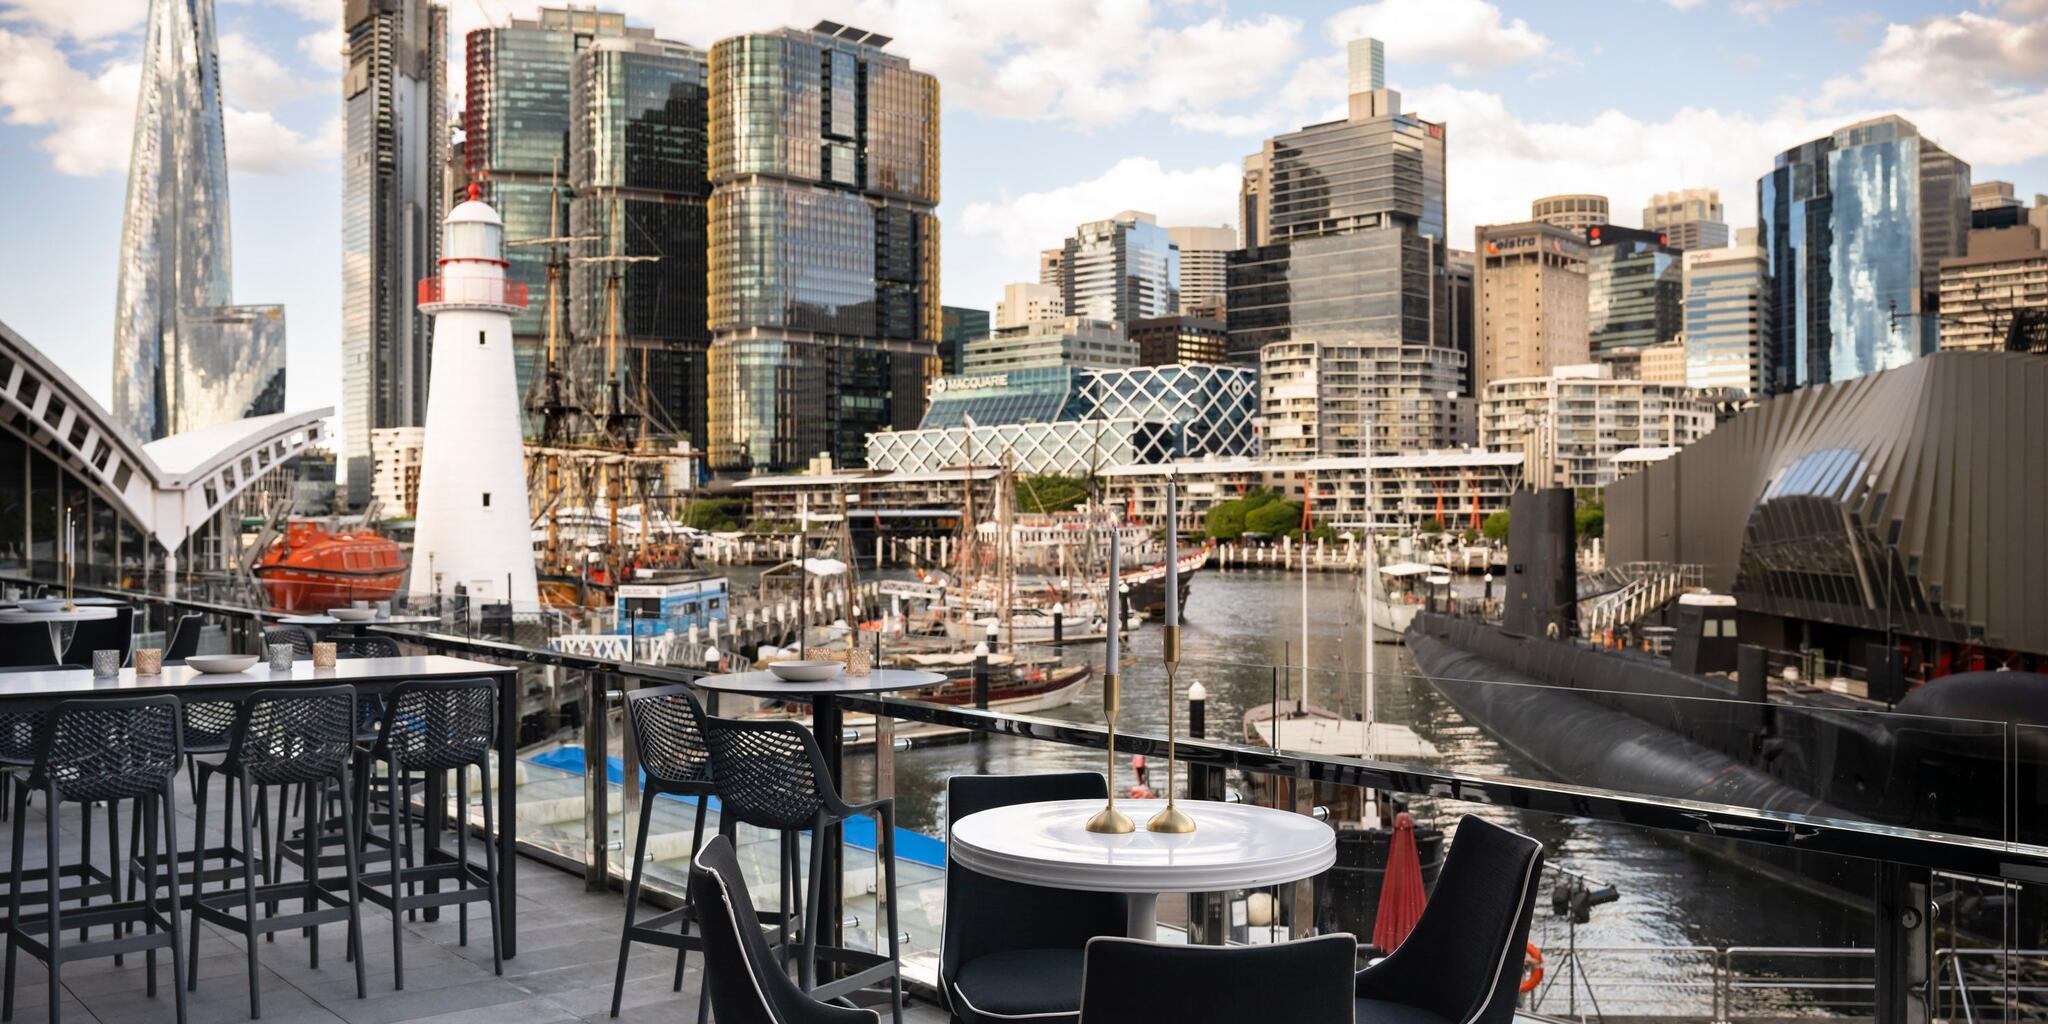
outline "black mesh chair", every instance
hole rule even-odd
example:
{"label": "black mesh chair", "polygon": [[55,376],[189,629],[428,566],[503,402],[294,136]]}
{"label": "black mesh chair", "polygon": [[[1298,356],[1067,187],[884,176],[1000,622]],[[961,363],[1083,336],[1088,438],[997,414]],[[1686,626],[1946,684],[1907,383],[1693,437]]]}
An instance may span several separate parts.
{"label": "black mesh chair", "polygon": [[[350,805],[350,757],[354,750],[355,690],[349,685],[257,691],[240,705],[227,752],[219,764],[200,762],[195,820],[204,822],[208,777],[216,772],[231,779],[230,792],[239,795],[242,872],[238,887],[203,893],[198,873],[192,876],[188,989],[197,990],[202,920],[242,935],[247,962],[251,1017],[260,1017],[260,973],[255,937],[293,928],[309,930],[311,967],[319,966],[318,926],[344,920],[348,927],[349,956],[355,964],[358,999],[366,995],[359,908],[360,877],[353,843],[356,818]],[[317,866],[307,868],[301,880],[258,885],[254,862],[246,855],[258,834],[252,827],[253,791],[296,787],[310,792],[300,805],[313,810],[324,806],[323,793],[331,788],[342,802],[338,825],[345,830],[343,892],[338,894],[320,878]],[[326,823],[325,817],[309,812],[305,831],[316,834]],[[279,901],[294,899],[303,902],[299,913],[277,913]],[[259,918],[257,903],[265,903],[270,912]],[[277,801],[282,818],[284,800]]]}
{"label": "black mesh chair", "polygon": [[[673,989],[680,991],[688,950],[702,950],[702,941],[689,933],[695,915],[689,903],[641,921],[638,917],[649,833],[658,796],[669,795],[688,798],[695,804],[692,858],[702,846],[708,803],[717,790],[711,779],[711,753],[705,734],[705,712],[686,686],[670,686],[629,692],[626,697],[627,718],[631,726],[631,742],[644,777],[633,862],[625,894],[625,913],[610,1012],[615,1017],[619,1015],[631,944],[637,941],[678,950]],[[699,1020],[704,1019],[706,1003],[700,990]]]}
{"label": "black mesh chair", "polygon": [[133,631],[134,609],[125,605],[112,609],[115,614],[109,618],[85,620],[77,623],[61,660],[66,664],[78,667],[91,667],[94,652],[100,650],[116,650],[121,652],[121,665],[127,665],[133,646]]}
{"label": "black mesh chair", "polygon": [[[235,701],[187,701],[180,706],[181,745],[188,785],[195,807],[193,848],[174,853],[179,875],[188,872],[193,880],[204,883],[226,883],[241,877],[244,860],[254,860],[256,869],[268,874],[272,858],[267,840],[261,853],[232,841],[233,775],[224,776],[220,845],[207,847],[202,777],[198,769],[204,758],[223,756],[228,750],[239,707]],[[127,880],[127,898],[134,899],[142,880],[139,850],[132,849]],[[137,835],[143,827],[141,807],[137,806],[131,815],[130,832]],[[257,820],[268,822],[267,795],[257,804]],[[168,872],[158,884],[171,886],[175,881]]]}
{"label": "black mesh chair", "polygon": [[1468,814],[1461,819],[1432,895],[1414,929],[1391,955],[1356,974],[1354,1015],[1360,1024],[1377,1021],[1400,1024],[1508,1024],[1513,1019],[1529,927],[1539,894],[1543,849],[1538,841]]}
{"label": "black mesh chair", "polygon": [[1228,947],[1161,943],[1118,937],[1099,937],[1088,942],[1079,1021],[1083,1024],[1119,1024],[1137,1021],[1170,1021],[1176,1024],[1236,1024],[1247,1021],[1283,1021],[1289,1024],[1353,1024],[1352,978],[1357,956],[1357,938],[1343,932],[1278,944]]}
{"label": "black mesh chair", "polygon": [[[467,945],[469,903],[481,901],[488,904],[494,974],[503,974],[496,847],[490,838],[496,831],[489,762],[495,737],[497,686],[488,678],[412,681],[395,688],[390,697],[372,755],[385,765],[387,813],[389,869],[368,874],[362,898],[388,910],[392,917],[394,988],[403,989],[403,912],[455,904],[459,910],[458,941]],[[411,847],[412,817],[405,812],[401,776],[453,772],[456,780],[456,806],[464,811],[454,824],[458,850],[452,859],[437,849],[424,848],[417,864],[407,862],[397,851]],[[468,768],[477,768],[481,789],[485,863],[481,872],[468,860]],[[455,891],[415,892],[416,885],[455,882]]]}
{"label": "black mesh chair", "polygon": [[315,641],[313,634],[305,628],[294,625],[283,625],[266,628],[263,635],[266,655],[269,646],[276,644],[289,644],[293,649],[294,660],[303,660],[312,658],[312,646]]}
{"label": "black mesh chair", "polygon": [[[6,820],[11,812],[12,794],[17,775],[23,774],[32,765],[38,748],[40,732],[46,717],[42,711],[0,711],[0,821]],[[73,667],[60,664],[34,664],[30,665],[0,665],[0,675],[17,672],[54,671],[68,670]]]}
{"label": "black mesh chair", "polygon": [[0,623],[0,668],[23,668],[48,665],[62,660],[56,652],[49,627],[42,622],[23,622],[19,623]]}
{"label": "black mesh chair", "polygon": [[[25,854],[27,796],[30,789],[43,793],[50,809],[44,831],[46,874],[41,913],[24,914],[23,872],[17,872],[8,897],[4,997],[0,997],[0,1020],[11,1020],[14,1006],[17,952],[24,949],[46,964],[50,1024],[60,1024],[62,964],[81,959],[145,952],[149,996],[156,995],[156,950],[170,949],[178,1024],[186,1021],[184,990],[175,980],[185,972],[179,943],[181,908],[175,883],[168,900],[147,899],[63,911],[62,904],[73,895],[63,889],[56,809],[65,802],[85,805],[85,820],[91,820],[90,804],[132,800],[144,806],[143,859],[147,891],[154,894],[158,855],[158,824],[173,865],[177,846],[172,784],[181,755],[177,698],[167,695],[129,698],[93,698],[60,702],[50,711],[28,779],[14,795],[10,864],[20,866]],[[109,940],[64,942],[64,928],[109,927]],[[81,845],[81,861],[89,861],[89,845]],[[145,934],[130,934],[138,924]]]}
{"label": "black mesh chair", "polygon": [[[815,999],[833,999],[887,980],[894,1021],[901,1023],[901,988],[892,799],[849,805],[837,793],[822,755],[809,731],[795,722],[709,719],[712,773],[720,802],[720,834],[733,838],[740,823],[777,832],[781,837],[780,876],[791,898],[781,907],[784,942],[792,905],[802,902],[800,947],[797,951],[799,982]],[[863,950],[818,945],[821,926],[822,839],[828,828],[860,814],[877,817],[877,855],[884,869],[886,956]],[[799,836],[807,830],[812,837],[807,887],[799,879]],[[820,983],[817,968],[819,959],[843,971],[836,977]]]}
{"label": "black mesh chair", "polygon": [[204,631],[205,619],[202,613],[186,613],[179,618],[170,632],[168,641],[164,649],[163,655],[165,663],[181,663],[198,652],[199,644]]}
{"label": "black mesh chair", "polygon": [[[956,1022],[979,1024],[1028,1017],[1039,1024],[1071,1024],[1080,1010],[1084,955],[1087,942],[1096,936],[1125,934],[1128,917],[1127,898],[1121,895],[1045,888],[994,878],[949,861],[939,975],[941,996]],[[1105,800],[1109,791],[1100,773],[1080,772],[1019,776],[954,776],[947,780],[947,827],[979,811],[1021,803],[1068,799]]]}
{"label": "black mesh chair", "polygon": [[794,984],[768,946],[728,836],[720,835],[706,844],[693,859],[689,883],[691,904],[700,908],[700,922],[704,938],[705,982],[718,1024],[878,1024],[879,1016],[872,1010],[847,1008],[816,1001]]}

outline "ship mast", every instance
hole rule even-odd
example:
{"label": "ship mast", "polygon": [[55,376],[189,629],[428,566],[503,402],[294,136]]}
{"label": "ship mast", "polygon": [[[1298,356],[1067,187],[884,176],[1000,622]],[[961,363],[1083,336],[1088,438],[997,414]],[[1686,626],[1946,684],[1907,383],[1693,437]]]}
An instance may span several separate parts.
{"label": "ship mast", "polygon": [[545,365],[541,400],[531,408],[540,413],[545,472],[544,500],[548,502],[548,519],[544,558],[550,568],[559,562],[560,548],[558,513],[562,488],[560,447],[567,441],[569,421],[580,410],[565,392],[560,359],[560,323],[559,282],[567,259],[562,249],[565,244],[596,240],[598,236],[562,236],[559,219],[561,201],[558,158],[551,169],[549,230],[546,237],[508,241],[506,248],[540,245],[547,246],[546,281],[547,297]]}
{"label": "ship mast", "polygon": [[[601,423],[604,442],[621,455],[633,447],[634,441],[626,436],[631,424],[638,418],[624,407],[618,360],[618,302],[624,264],[659,261],[659,256],[634,256],[621,254],[620,202],[614,188],[609,211],[610,254],[602,256],[572,257],[572,262],[607,264],[608,271],[605,281],[606,321],[605,355],[606,360],[605,405]],[[621,457],[615,462],[608,460],[602,468],[608,512],[607,539],[608,574],[614,583],[619,581],[622,564],[618,517],[623,477],[631,461]],[[647,506],[642,501],[641,540],[645,542],[649,525]]]}

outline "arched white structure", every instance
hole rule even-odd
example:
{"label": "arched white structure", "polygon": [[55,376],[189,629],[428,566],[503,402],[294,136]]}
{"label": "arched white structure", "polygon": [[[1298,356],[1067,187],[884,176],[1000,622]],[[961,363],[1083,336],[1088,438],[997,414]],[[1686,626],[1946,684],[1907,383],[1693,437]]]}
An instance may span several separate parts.
{"label": "arched white structure", "polygon": [[113,417],[59,368],[5,323],[0,321],[0,429],[11,430],[67,470],[156,542],[170,558],[187,537],[272,469],[325,439],[324,419],[332,415],[332,408],[274,414],[219,424],[141,444],[114,423]]}

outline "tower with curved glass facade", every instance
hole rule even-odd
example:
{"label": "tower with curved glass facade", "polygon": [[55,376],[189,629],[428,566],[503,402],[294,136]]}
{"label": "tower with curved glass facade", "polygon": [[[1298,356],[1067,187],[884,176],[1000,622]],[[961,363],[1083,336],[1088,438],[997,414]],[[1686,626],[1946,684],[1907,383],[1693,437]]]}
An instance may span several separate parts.
{"label": "tower with curved glass facade", "polygon": [[915,427],[922,413],[925,384],[937,371],[941,317],[938,281],[939,105],[937,80],[882,50],[889,38],[822,21],[811,30],[785,29],[730,38],[716,44],[710,54],[709,357],[709,463],[717,471],[777,471],[797,467],[822,452],[844,465],[865,461],[864,436],[871,431]]}
{"label": "tower with curved glass facade", "polygon": [[212,0],[150,0],[119,254],[112,390],[115,420],[144,440],[282,409],[285,355],[282,306],[231,307],[231,270],[227,170]]}

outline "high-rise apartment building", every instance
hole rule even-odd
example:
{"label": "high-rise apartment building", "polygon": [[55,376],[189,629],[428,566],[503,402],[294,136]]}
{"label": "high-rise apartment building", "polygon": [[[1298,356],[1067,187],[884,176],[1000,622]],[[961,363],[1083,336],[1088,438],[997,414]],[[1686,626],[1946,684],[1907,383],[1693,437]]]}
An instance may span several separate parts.
{"label": "high-rise apartment building", "polygon": [[1004,297],[998,304],[993,325],[996,331],[1024,328],[1040,323],[1059,321],[1065,318],[1065,298],[1063,290],[1057,284],[1021,282],[1005,285]]}
{"label": "high-rise apartment building", "polygon": [[2015,343],[2029,348],[2025,338],[2048,337],[2048,247],[2039,230],[2030,224],[2025,223],[1970,232],[1967,255],[1943,260],[1940,265],[1941,349],[1999,349]]}
{"label": "high-rise apartment building", "polygon": [[1165,230],[1159,227],[1153,214],[1127,210],[1106,219],[1084,223],[1065,242],[1060,265],[1066,316],[1121,322],[1169,315],[1177,309],[1180,274],[1179,253]]}
{"label": "high-rise apartment building", "polygon": [[703,50],[685,44],[644,37],[605,36],[592,39],[574,59],[570,90],[569,235],[577,237],[568,273],[569,326],[580,356],[573,369],[582,403],[601,420],[622,411],[633,434],[666,441],[684,435],[700,447],[706,440],[707,284],[707,64]]}
{"label": "high-rise apartment building", "polygon": [[448,201],[447,173],[449,137],[446,67],[447,9],[426,0],[391,0],[384,3],[345,4],[347,66],[344,75],[342,374],[343,465],[348,505],[359,506],[372,497],[376,465],[372,439],[374,432],[423,424],[428,390],[430,321],[416,306],[416,282],[436,273],[440,240],[439,219]]}
{"label": "high-rise apartment building", "polygon": [[1595,360],[1604,360],[1675,339],[1682,327],[1682,263],[1680,251],[1668,245],[1663,233],[1598,224],[1586,230],[1587,262],[1587,328],[1590,353]]}
{"label": "high-rise apartment building", "polygon": [[1853,124],[1777,155],[1775,168],[1758,181],[1759,240],[1768,258],[1774,304],[1766,392],[1777,393],[1901,365],[1936,349],[1940,260],[1963,254],[1969,222],[1969,166],[1921,135],[1911,123],[1894,115]]}
{"label": "high-rise apartment building", "polygon": [[1685,386],[1612,377],[1605,366],[1581,365],[1558,368],[1554,373],[1534,377],[1506,378],[1489,382],[1479,404],[1481,442],[1488,451],[1523,454],[1526,479],[1531,487],[1597,488],[1612,482],[1621,472],[1613,457],[1629,448],[1681,447],[1711,432],[1717,422],[1712,403]]}
{"label": "high-rise apartment building", "polygon": [[1065,265],[1065,251],[1062,246],[1040,250],[1039,283],[1059,289],[1063,297],[1066,284]]}
{"label": "high-rise apartment building", "polygon": [[1532,203],[1531,220],[1552,225],[1579,234],[1596,225],[1611,223],[1610,204],[1607,197],[1595,194],[1562,194],[1535,199]]}
{"label": "high-rise apartment building", "polygon": [[1189,315],[1177,315],[1133,321],[1127,327],[1128,336],[1137,345],[1139,365],[1207,364],[1224,363],[1227,357],[1227,331],[1222,321]]}
{"label": "high-rise apartment building", "polygon": [[1697,389],[1734,389],[1751,396],[1760,395],[1769,376],[1766,365],[1772,307],[1767,257],[1761,247],[1751,244],[1720,248],[1691,250],[1684,253],[1684,338],[1686,358],[1686,384]]}
{"label": "high-rise apartment building", "polygon": [[1238,248],[1235,228],[1226,225],[1217,227],[1174,227],[1166,229],[1169,239],[1178,249],[1179,273],[1177,313],[1221,320],[1227,313],[1227,271],[1229,255]]}
{"label": "high-rise apartment building", "polygon": [[1473,376],[1481,394],[1492,380],[1545,376],[1559,367],[1589,362],[1587,251],[1583,233],[1538,221],[1477,227],[1474,253],[1478,262],[1475,289],[1477,367]]}
{"label": "high-rise apartment building", "polygon": [[1379,346],[1322,342],[1304,336],[1263,346],[1259,363],[1261,450],[1268,458],[1295,459],[1417,452],[1465,447],[1476,443],[1473,399],[1439,388],[1445,379],[1456,379],[1463,367],[1454,350],[1437,346]]}
{"label": "high-rise apartment building", "polygon": [[710,357],[709,464],[718,471],[769,472],[793,469],[826,452],[840,465],[862,464],[868,431],[915,427],[922,413],[926,383],[938,373],[939,302],[939,96],[937,80],[883,49],[889,38],[827,21],[811,28],[755,33],[722,40],[711,51]]}
{"label": "high-rise apartment building", "polygon": [[[627,27],[623,14],[583,8],[561,9],[542,7],[536,20],[512,19],[506,24],[472,30],[467,37],[463,152],[468,177],[480,185],[480,199],[498,211],[504,222],[508,279],[525,284],[532,301],[513,318],[514,365],[526,436],[538,435],[536,378],[545,379],[550,320],[555,334],[557,366],[571,391],[565,401],[586,408],[601,408],[602,394],[587,394],[589,366],[603,357],[577,362],[571,358],[569,244],[540,240],[570,238],[572,85],[578,56],[599,38],[653,39],[652,29]],[[559,270],[552,296],[547,282],[550,263]]]}
{"label": "high-rise apartment building", "polygon": [[228,211],[228,178],[212,3],[181,0],[150,0],[140,87],[135,113],[119,254],[112,385],[113,417],[142,442],[238,418],[282,411],[285,381],[285,342],[283,306],[230,306],[232,281]]}
{"label": "high-rise apartment building", "polygon": [[945,374],[958,374],[963,363],[965,344],[991,336],[991,316],[988,310],[942,305],[941,318],[940,355]]}
{"label": "high-rise apartment building", "polygon": [[1702,248],[1719,248],[1729,244],[1730,235],[1718,189],[1695,188],[1652,195],[1642,214],[1642,229],[1665,235],[1670,246],[1687,251]]}
{"label": "high-rise apartment building", "polygon": [[[1288,372],[1313,363],[1319,384],[1308,395],[1328,422],[1295,420],[1304,395],[1275,393],[1274,423],[1294,432],[1293,450],[1386,455],[1409,449],[1451,447],[1459,442],[1457,404],[1467,399],[1464,358],[1455,347],[1446,264],[1444,126],[1401,111],[1399,94],[1384,87],[1384,53],[1374,40],[1356,40],[1349,47],[1347,117],[1271,138],[1255,160],[1247,160],[1246,196],[1255,197],[1257,230],[1245,233],[1250,245],[1230,256],[1228,320],[1231,361]],[[1265,349],[1284,344],[1269,360]]]}

